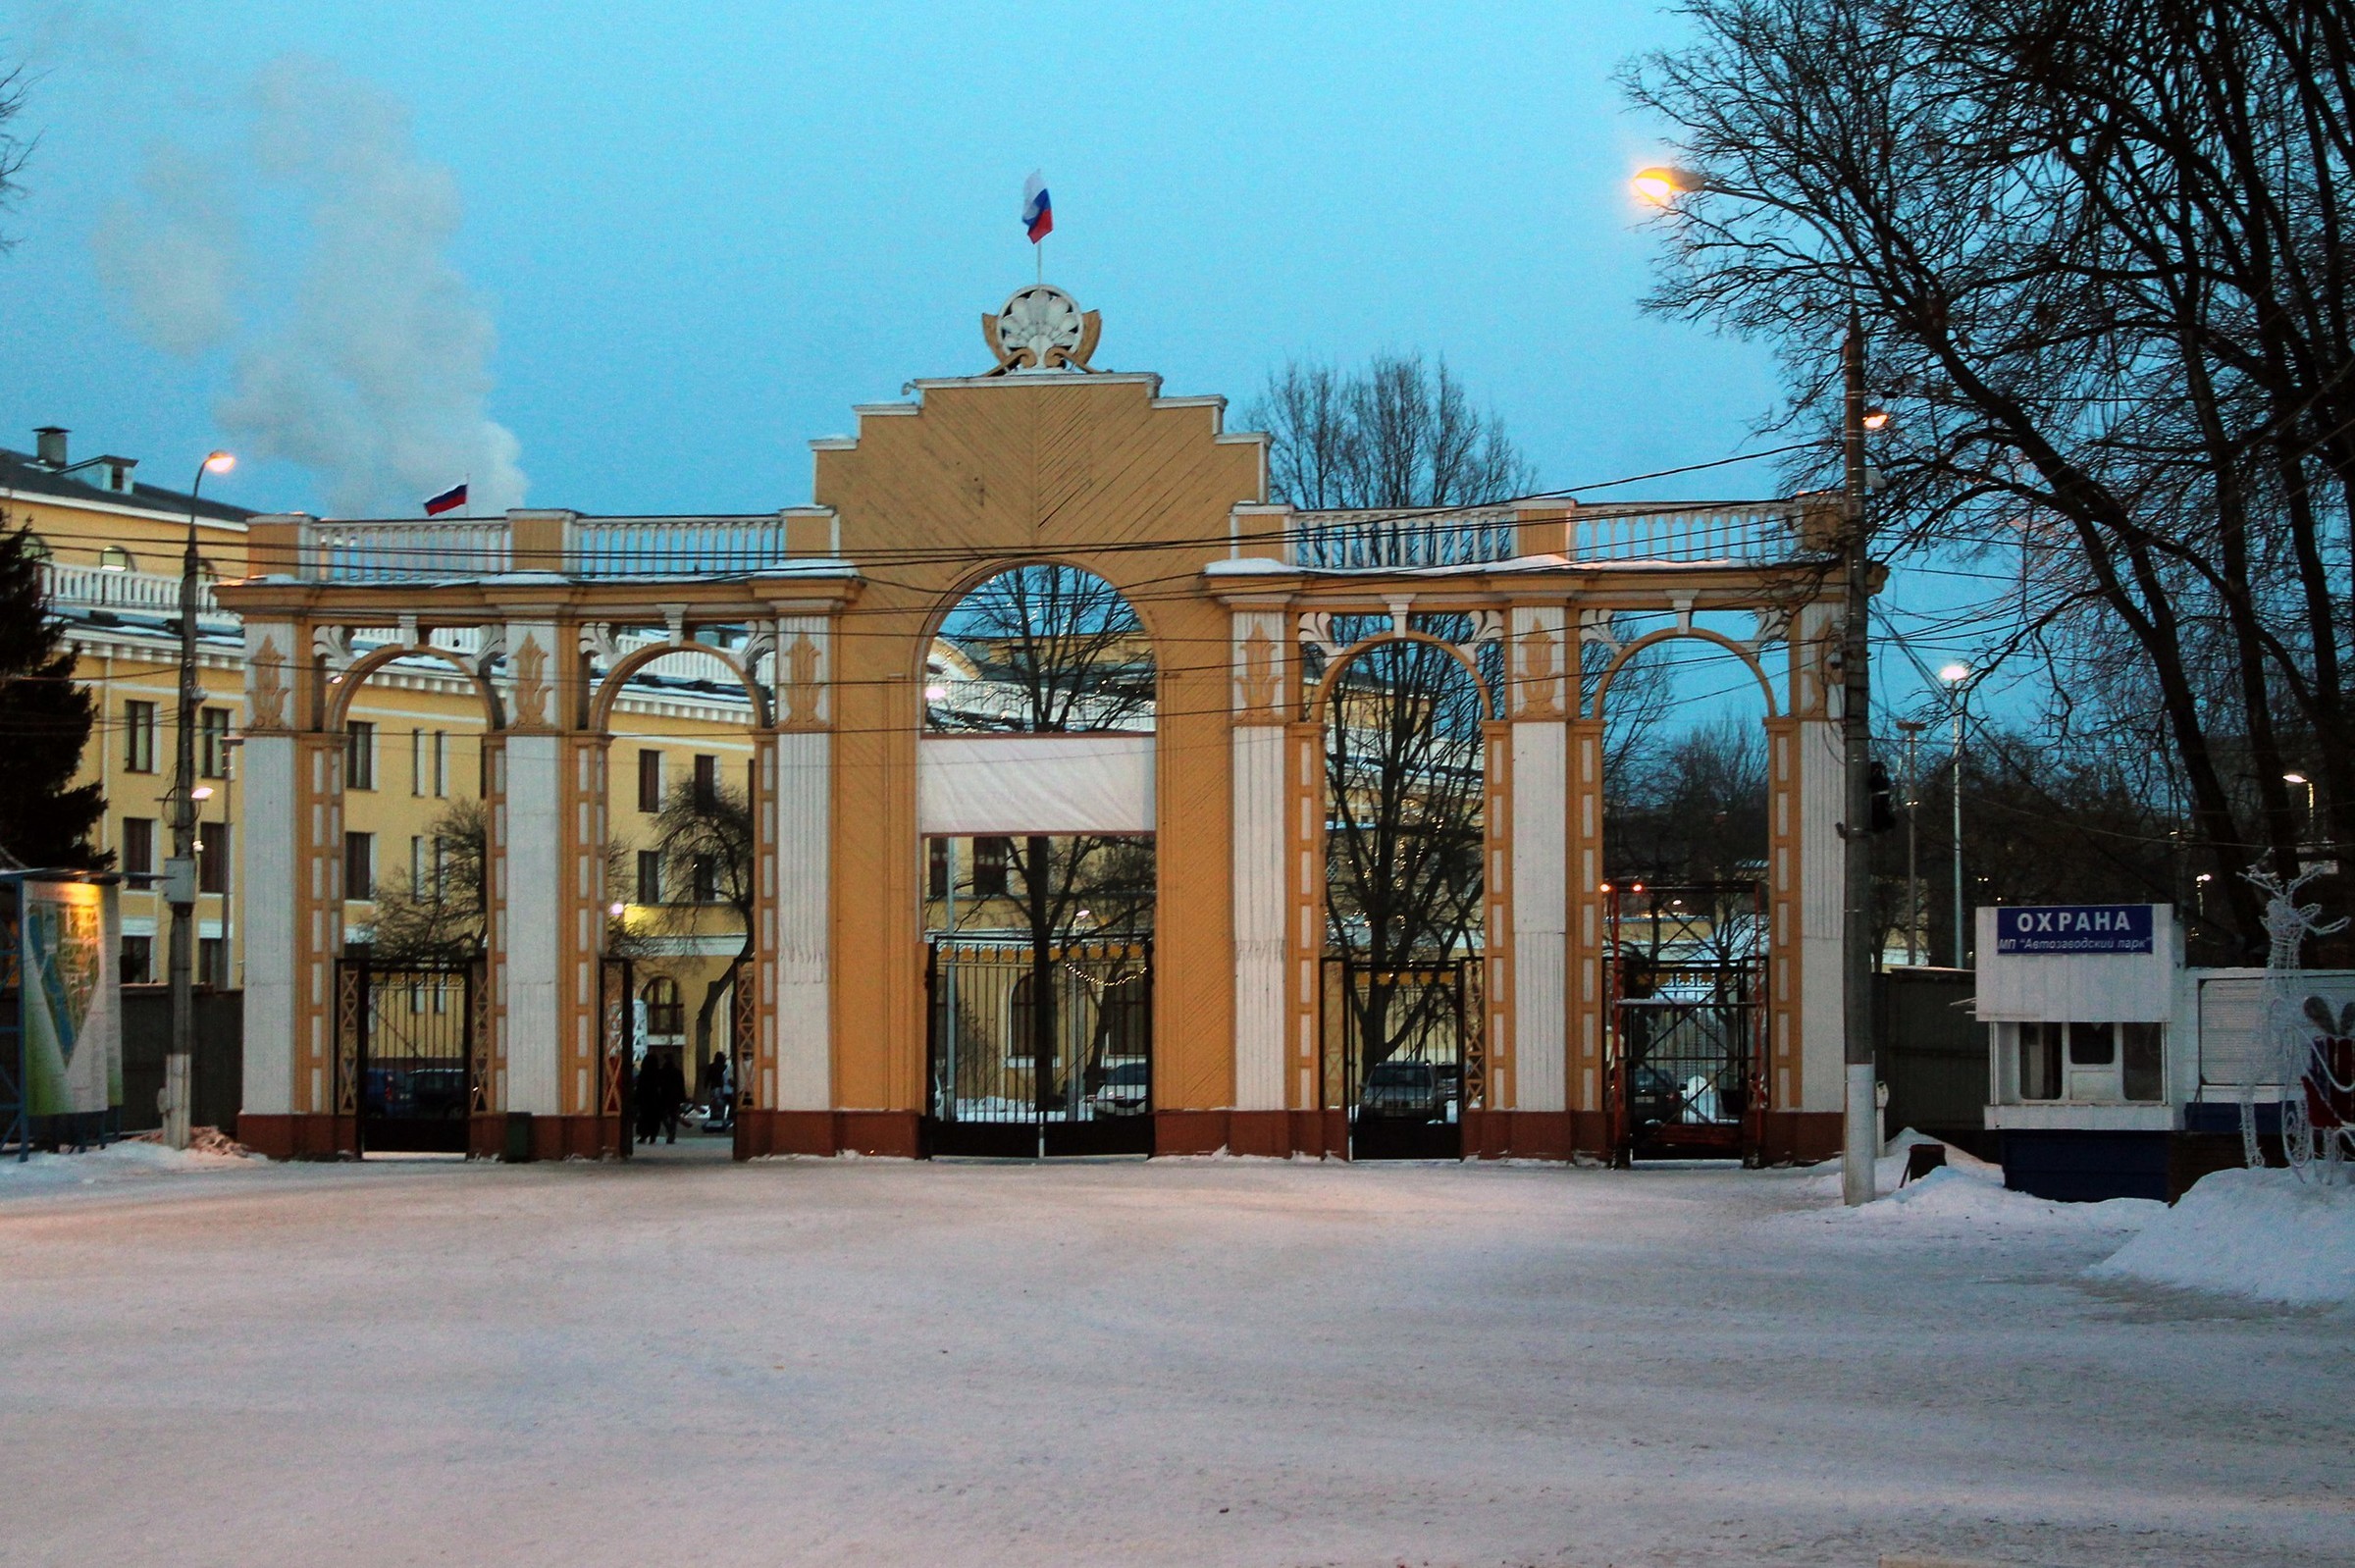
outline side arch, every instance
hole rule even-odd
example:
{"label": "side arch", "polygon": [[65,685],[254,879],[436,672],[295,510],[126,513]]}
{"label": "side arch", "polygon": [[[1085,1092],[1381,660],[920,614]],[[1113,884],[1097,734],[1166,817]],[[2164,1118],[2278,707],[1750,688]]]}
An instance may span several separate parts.
{"label": "side arch", "polygon": [[744,659],[732,651],[702,643],[666,643],[636,650],[616,660],[598,685],[590,706],[588,729],[600,735],[607,733],[610,714],[630,680],[638,671],[666,655],[685,653],[708,654],[724,665],[745,691],[752,709],[752,728],[757,731],[770,727],[771,717],[766,695],[753,677]]}
{"label": "side arch", "polygon": [[505,729],[503,710],[494,686],[458,653],[426,644],[377,649],[329,679],[324,729],[330,732],[343,732],[351,706],[369,678],[383,668],[402,658],[430,655],[450,666],[473,687],[483,706],[486,731],[496,733]]}
{"label": "side arch", "polygon": [[1758,683],[1766,707],[1765,719],[1770,722],[1782,716],[1771,681],[1751,650],[1735,640],[1707,628],[1666,628],[1644,635],[1621,647],[1599,677],[1588,717],[1598,719],[1602,717],[1610,687],[1627,662],[1637,653],[1649,647],[1672,640],[1689,639],[1712,643],[1733,653]]}
{"label": "side arch", "polygon": [[1433,635],[1411,629],[1386,632],[1353,643],[1329,659],[1312,692],[1305,720],[1321,726],[1326,722],[1332,690],[1340,671],[1361,654],[1389,642],[1424,642],[1446,652],[1463,667],[1479,694],[1482,715],[1490,719],[1497,718],[1496,694],[1481,674],[1475,657],[1468,655],[1463,647]]}

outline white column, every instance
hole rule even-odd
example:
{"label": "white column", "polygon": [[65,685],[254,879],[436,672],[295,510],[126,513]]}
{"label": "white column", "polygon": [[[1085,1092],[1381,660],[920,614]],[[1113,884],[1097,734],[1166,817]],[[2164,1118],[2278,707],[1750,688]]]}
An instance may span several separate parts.
{"label": "white column", "polygon": [[1567,727],[1557,718],[1547,722],[1517,722],[1512,727],[1511,883],[1515,1082],[1510,1088],[1513,1110],[1552,1112],[1567,1109],[1566,1020],[1567,889]]}
{"label": "white column", "polygon": [[1230,727],[1231,810],[1231,879],[1235,1019],[1233,1109],[1282,1112],[1287,1105],[1284,1082],[1286,931],[1285,732],[1282,725],[1285,639],[1282,611],[1249,609],[1232,615],[1233,710],[1236,718]]}
{"label": "white column", "polygon": [[776,1047],[778,1081],[760,1103],[782,1110],[830,1110],[833,1098],[831,1082],[830,930],[831,735],[821,729],[778,735],[774,823],[778,885],[775,897],[777,973]]}
{"label": "white column", "polygon": [[[1800,867],[1801,1087],[1797,1111],[1841,1112],[1845,1102],[1843,985],[1844,913],[1844,845],[1837,828],[1845,816],[1845,758],[1839,724],[1842,689],[1817,666],[1824,701],[1803,711],[1797,733],[1800,820],[1797,834]],[[1799,624],[1806,651],[1823,650],[1839,616],[1832,606],[1815,605],[1803,612]]]}
{"label": "white column", "polygon": [[497,945],[504,958],[506,1110],[549,1115],[561,1115],[559,985],[563,961],[564,911],[562,905],[561,740],[551,732],[513,733],[506,738],[503,817],[497,837],[505,852],[494,858],[503,903],[503,927]]}
{"label": "white column", "polygon": [[241,751],[238,766],[242,836],[239,895],[246,957],[242,1016],[242,1110],[255,1116],[291,1114],[297,1050],[297,999],[303,949],[297,926],[309,902],[300,895],[303,829],[297,793],[298,744],[291,733],[251,733]]}

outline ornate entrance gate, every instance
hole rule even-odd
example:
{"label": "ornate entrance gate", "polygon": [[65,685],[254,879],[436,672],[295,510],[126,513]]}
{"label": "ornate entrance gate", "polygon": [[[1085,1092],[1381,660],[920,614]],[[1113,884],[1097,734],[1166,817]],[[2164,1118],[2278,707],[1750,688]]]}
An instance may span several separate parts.
{"label": "ornate entrance gate", "polygon": [[1479,961],[1463,959],[1404,967],[1378,967],[1361,962],[1328,959],[1326,989],[1328,1028],[1337,1019],[1337,1039],[1327,1052],[1328,1103],[1343,1107],[1349,1126],[1348,1151],[1352,1159],[1457,1159],[1463,1154],[1463,1112],[1481,1093]]}
{"label": "ornate entrance gate", "polygon": [[927,965],[929,1049],[927,1141],[931,1154],[1019,1158],[1153,1153],[1150,944],[1075,944],[1050,949],[1042,956],[1029,943],[934,940]]}
{"label": "ornate entrance gate", "polygon": [[480,1014],[486,998],[479,965],[433,967],[378,967],[362,956],[339,962],[338,1082],[340,1106],[354,1122],[358,1152],[469,1152],[471,1119],[489,1110],[487,1036]]}
{"label": "ornate entrance gate", "polygon": [[1752,884],[1647,888],[1640,884],[1611,895],[1608,1089],[1614,1155],[1622,1163],[1639,1158],[1758,1159],[1768,1098],[1762,1065],[1769,1008],[1761,889]]}

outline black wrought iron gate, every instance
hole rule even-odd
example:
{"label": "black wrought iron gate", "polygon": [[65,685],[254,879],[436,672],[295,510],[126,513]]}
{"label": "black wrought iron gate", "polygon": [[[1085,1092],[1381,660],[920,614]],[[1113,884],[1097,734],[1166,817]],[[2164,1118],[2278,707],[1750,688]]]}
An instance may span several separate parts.
{"label": "black wrought iron gate", "polygon": [[928,951],[928,1148],[934,1154],[1017,1158],[1153,1152],[1151,944],[1073,943],[1039,952],[1026,942],[938,939]]}
{"label": "black wrought iron gate", "polygon": [[1769,1012],[1762,889],[1738,883],[1645,889],[1640,884],[1613,896],[1610,909],[1611,954],[1606,1095],[1617,1158],[1758,1159],[1768,1096],[1762,1064]]}
{"label": "black wrought iron gate", "polygon": [[1329,1083],[1326,1104],[1343,1107],[1348,1121],[1351,1159],[1456,1159],[1463,1153],[1463,1118],[1468,1086],[1476,1090],[1480,1076],[1478,960],[1463,958],[1420,965],[1381,966],[1339,959],[1327,960],[1327,1029],[1337,1032],[1338,1051],[1328,1051],[1329,1073],[1337,1068],[1339,1084]]}
{"label": "black wrought iron gate", "polygon": [[343,1113],[354,1118],[359,1152],[468,1152],[471,1118],[489,1110],[488,1069],[479,1015],[484,996],[479,965],[380,967],[363,958],[346,958],[338,965],[338,1100]]}

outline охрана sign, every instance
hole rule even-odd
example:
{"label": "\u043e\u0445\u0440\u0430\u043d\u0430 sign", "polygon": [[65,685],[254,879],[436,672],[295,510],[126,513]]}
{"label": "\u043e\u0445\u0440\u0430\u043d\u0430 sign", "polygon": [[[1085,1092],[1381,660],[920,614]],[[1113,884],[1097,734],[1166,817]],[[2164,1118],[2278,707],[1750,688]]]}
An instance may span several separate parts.
{"label": "\u043e\u0445\u0440\u0430\u043d\u0430 sign", "polygon": [[2008,906],[1996,908],[1997,953],[2012,956],[2062,956],[2106,954],[2149,954],[2153,952],[2154,907],[2149,905],[2085,905],[2081,906]]}

